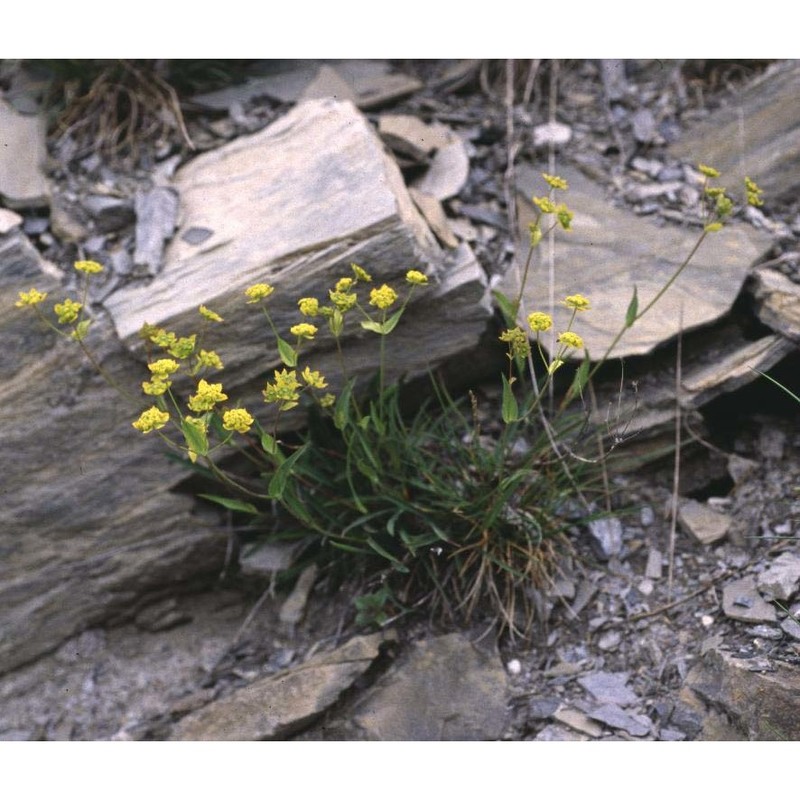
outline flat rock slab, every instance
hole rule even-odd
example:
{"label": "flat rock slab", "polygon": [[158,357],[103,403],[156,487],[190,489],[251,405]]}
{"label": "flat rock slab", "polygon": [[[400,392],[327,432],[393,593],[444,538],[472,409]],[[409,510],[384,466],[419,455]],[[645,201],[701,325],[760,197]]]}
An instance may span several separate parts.
{"label": "flat rock slab", "polygon": [[776,609],[763,599],[758,590],[754,576],[747,576],[731,582],[723,588],[722,605],[723,611],[727,617],[741,621],[758,623],[763,622],[777,622]]}
{"label": "flat rock slab", "polygon": [[13,208],[20,208],[36,206],[45,206],[49,203],[50,189],[43,170],[47,158],[46,141],[46,121],[43,115],[23,115],[16,111],[13,107],[0,97],[0,132],[2,132],[2,147],[0,147],[0,199],[4,204]]}
{"label": "flat rock slab", "polygon": [[334,703],[353,682],[368,669],[378,655],[383,634],[355,638],[333,651],[316,655],[300,666],[261,679],[188,715],[178,722],[169,739],[183,741],[255,741],[286,738],[309,724]]}
{"label": "flat rock slab", "polygon": [[760,591],[776,600],[787,601],[791,599],[800,588],[800,555],[794,552],[784,552],[772,561],[767,570],[758,576],[757,584]]}
{"label": "flat rock slab", "polygon": [[620,706],[632,705],[638,701],[638,697],[627,685],[630,675],[625,672],[612,673],[608,672],[595,672],[579,678],[578,682],[582,687],[593,695],[596,700],[603,704],[614,704]]}
{"label": "flat rock slab", "polygon": [[[579,293],[589,298],[593,308],[577,318],[574,330],[583,337],[591,356],[600,359],[622,327],[635,284],[638,288],[639,308],[643,308],[659,291],[696,244],[699,228],[657,227],[652,221],[613,206],[600,186],[591,182],[576,170],[564,167],[559,170],[570,186],[563,196],[574,215],[571,232],[557,232],[554,299],[556,304],[566,296]],[[747,226],[731,223],[718,233],[708,236],[689,266],[661,300],[625,334],[611,356],[618,357],[647,354],[659,344],[680,333],[716,321],[730,309],[751,267],[770,246],[770,237]],[[518,171],[520,233],[523,244],[529,240],[528,223],[533,220],[535,208],[529,197],[547,195],[547,186],[536,169],[522,166]],[[525,312],[548,311],[548,270],[541,261],[547,242],[539,246],[524,294]],[[517,269],[511,269],[500,287],[510,298],[516,296],[521,278]],[[564,330],[569,318],[570,310],[555,306],[556,331]]]}
{"label": "flat rock slab", "polygon": [[736,659],[731,654],[719,649],[712,649],[704,657],[701,663],[692,668],[687,676],[686,685],[715,706],[723,709],[737,723],[737,727],[751,740],[768,740],[797,741],[800,737],[800,670],[795,666],[775,661],[770,662],[770,671],[753,671],[749,659]]}
{"label": "flat rock slab", "polygon": [[369,740],[416,741],[482,741],[499,739],[506,721],[507,677],[499,658],[490,658],[478,651],[461,634],[452,634],[416,643],[404,663],[398,663],[379,682],[359,707],[354,719]]}
{"label": "flat rock slab", "polygon": [[774,65],[744,88],[737,96],[686,132],[671,148],[672,155],[711,165],[722,172],[725,185],[732,189],[747,176],[755,180],[764,191],[767,199],[796,193],[800,183],[800,117],[797,113],[797,86],[800,79],[800,62],[791,59]]}
{"label": "flat rock slab", "polygon": [[[466,244],[445,254],[410,198],[398,168],[365,117],[350,104],[316,99],[299,105],[268,128],[196,158],[177,173],[174,186],[181,201],[181,219],[176,236],[166,249],[163,270],[151,284],[122,288],[107,298],[106,304],[119,336],[135,353],[142,344],[136,335],[144,321],[186,334],[197,329],[199,304],[207,304],[225,318],[230,335],[219,351],[226,365],[225,384],[238,385],[281,365],[273,342],[266,350],[267,330],[262,316],[245,303],[244,289],[255,283],[268,282],[276,287],[269,310],[277,328],[288,339],[288,327],[301,321],[296,300],[314,295],[323,303],[338,278],[351,273],[350,263],[358,263],[371,273],[377,286],[384,282],[402,286],[407,269],[420,269],[430,276],[432,285],[416,294],[388,344],[393,375],[425,372],[429,365],[476,345],[490,315],[486,278]],[[345,330],[347,359],[355,374],[372,375],[377,365],[378,349],[354,321]],[[308,352],[321,351],[312,362],[336,391],[337,363],[333,338],[324,325]],[[200,241],[185,234],[198,228],[212,233]]]}
{"label": "flat rock slab", "polygon": [[684,500],[679,507],[678,519],[684,529],[698,541],[704,544],[711,544],[725,538],[732,521],[728,515],[714,510],[704,503],[694,500]]}

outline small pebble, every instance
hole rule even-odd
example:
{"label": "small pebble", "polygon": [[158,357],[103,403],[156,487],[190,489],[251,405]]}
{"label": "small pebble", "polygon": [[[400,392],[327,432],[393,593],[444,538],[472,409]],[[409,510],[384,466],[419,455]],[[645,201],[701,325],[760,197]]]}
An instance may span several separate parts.
{"label": "small pebble", "polygon": [[507,663],[506,668],[509,674],[515,676],[520,674],[522,669],[521,662],[517,659],[512,659]]}

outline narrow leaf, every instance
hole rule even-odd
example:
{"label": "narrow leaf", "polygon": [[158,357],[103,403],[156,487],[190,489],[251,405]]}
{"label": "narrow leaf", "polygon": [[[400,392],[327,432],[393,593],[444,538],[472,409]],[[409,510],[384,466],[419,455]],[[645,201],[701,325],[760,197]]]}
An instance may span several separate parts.
{"label": "narrow leaf", "polygon": [[588,354],[587,354],[577,371],[576,371],[570,391],[570,396],[578,395],[582,395],[582,392],[585,387],[589,377],[591,363]]}
{"label": "narrow leaf", "polygon": [[283,363],[288,367],[294,368],[297,364],[297,354],[293,347],[288,342],[277,336],[277,345],[280,358]]}
{"label": "narrow leaf", "polygon": [[263,431],[260,440],[263,451],[270,455],[276,455],[278,448],[277,440],[269,434]]}
{"label": "narrow leaf", "polygon": [[634,292],[626,312],[625,324],[626,328],[630,328],[636,320],[638,309],[638,294],[636,285],[634,285]]}
{"label": "narrow leaf", "polygon": [[492,293],[503,316],[506,326],[510,328],[516,325],[515,317],[516,317],[515,311],[511,302],[506,295],[499,291],[495,291]]}
{"label": "narrow leaf", "polygon": [[209,449],[208,440],[205,432],[198,426],[184,419],[181,423],[181,429],[184,435],[185,440],[190,451],[203,456],[208,454]]}
{"label": "narrow leaf", "polygon": [[256,515],[260,513],[256,507],[251,503],[231,498],[208,494],[199,494],[198,496],[222,506],[230,510]]}
{"label": "narrow leaf", "polygon": [[384,335],[388,335],[394,330],[403,314],[404,309],[400,309],[389,317],[383,324],[382,328],[382,332]]}
{"label": "narrow leaf", "polygon": [[512,390],[510,382],[505,375],[502,375],[503,390],[502,393],[502,416],[503,420],[506,424],[519,420],[519,415],[518,404]]}
{"label": "narrow leaf", "polygon": [[384,328],[382,324],[376,321],[372,320],[366,321],[361,321],[361,327],[366,330],[374,332],[380,334],[384,334]]}
{"label": "narrow leaf", "polygon": [[268,488],[268,493],[273,499],[280,500],[285,490],[287,482],[292,474],[292,469],[297,460],[302,456],[309,445],[305,444],[297,450],[280,465],[270,481]]}

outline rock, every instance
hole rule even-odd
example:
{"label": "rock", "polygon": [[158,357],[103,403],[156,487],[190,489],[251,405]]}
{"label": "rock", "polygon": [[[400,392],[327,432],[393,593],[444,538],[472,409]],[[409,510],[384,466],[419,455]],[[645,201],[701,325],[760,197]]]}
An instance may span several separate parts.
{"label": "rock", "polygon": [[[143,322],[178,330],[196,327],[197,308],[202,302],[219,311],[236,335],[222,350],[230,388],[258,379],[281,362],[273,347],[264,355],[264,319],[244,303],[244,289],[255,282],[270,282],[276,289],[269,310],[278,329],[284,331],[298,320],[296,301],[301,296],[325,297],[330,286],[357,262],[373,274],[375,281],[401,283],[410,267],[427,271],[436,285],[415,294],[404,319],[392,335],[390,376],[422,374],[429,366],[477,344],[490,314],[486,278],[465,244],[446,256],[412,203],[397,168],[369,124],[350,104],[325,100],[304,102],[268,128],[198,157],[176,173],[176,189],[182,201],[181,228],[166,250],[164,271],[150,285],[121,288],[104,301],[120,337],[135,353],[142,347],[137,334]],[[345,330],[344,350],[357,375],[372,375],[377,364],[378,350],[356,325]],[[331,335],[323,328],[315,341],[316,353],[309,348],[309,357],[336,392],[339,369]],[[183,232],[200,227],[214,232],[198,246],[185,241]],[[251,383],[254,402],[264,405],[258,387]],[[291,415],[282,415],[292,425]]]}
{"label": "rock", "polygon": [[50,227],[54,235],[64,242],[71,243],[77,243],[85,241],[90,233],[88,223],[85,216],[75,203],[70,201],[62,195],[57,195],[52,199],[50,213]]}
{"label": "rock", "polygon": [[759,436],[758,447],[763,458],[769,460],[778,461],[783,458],[786,439],[786,435],[783,431],[771,427],[765,426],[760,429]]}
{"label": "rock", "polygon": [[305,613],[309,595],[317,578],[318,570],[316,564],[311,564],[303,570],[298,578],[292,591],[283,603],[279,612],[279,618],[282,623],[294,626],[301,621]]}
{"label": "rock", "polygon": [[603,731],[602,727],[593,722],[588,715],[576,709],[570,708],[560,708],[552,715],[555,720],[581,733],[583,733],[593,738],[598,738],[602,735]]}
{"label": "rock", "polygon": [[781,623],[781,630],[786,634],[796,640],[800,640],[800,622],[798,622],[796,618],[788,617]]}
{"label": "rock", "polygon": [[552,724],[547,726],[535,737],[535,741],[588,741],[589,737],[579,733],[561,725]]}
{"label": "rock", "polygon": [[423,215],[434,233],[442,244],[450,248],[457,248],[459,243],[451,227],[440,202],[434,197],[411,187],[409,192],[417,207]]}
{"label": "rock", "polygon": [[603,59],[600,61],[601,75],[606,97],[609,102],[618,102],[624,99],[628,92],[628,84],[626,76],[625,64],[625,60],[621,59]]}
{"label": "rock", "polygon": [[134,255],[134,265],[145,269],[145,275],[156,276],[161,269],[165,243],[170,240],[175,230],[178,215],[179,195],[170,187],[155,187],[149,190],[137,192],[135,199],[136,229],[136,243]]}
{"label": "rock", "polygon": [[759,575],[757,579],[757,587],[764,596],[773,600],[788,601],[800,590],[800,555],[793,552],[784,552],[771,562],[767,570]]}
{"label": "rock", "polygon": [[725,538],[731,523],[729,515],[712,510],[707,504],[692,500],[684,500],[679,504],[678,519],[685,530],[701,543],[706,544],[711,544]]}
{"label": "rock", "polygon": [[356,637],[331,652],[318,654],[299,666],[258,680],[186,716],[174,726],[169,739],[181,741],[254,741],[286,738],[306,727],[335,702],[354,681],[367,670],[378,654],[383,638],[383,634],[373,634],[368,636]]}
{"label": "rock", "polygon": [[663,557],[661,552],[655,548],[649,548],[648,555],[645,571],[645,577],[656,581],[662,577],[663,567]]}
{"label": "rock", "polygon": [[601,703],[622,706],[631,705],[638,701],[637,695],[626,686],[630,675],[626,672],[611,673],[607,672],[595,672],[578,678],[578,683],[595,697]]}
{"label": "rock", "polygon": [[0,150],[0,201],[12,208],[39,207],[49,205],[50,189],[43,168],[47,158],[46,139],[46,120],[43,114],[27,115],[19,113],[0,96],[0,128],[3,146]]}
{"label": "rock", "polygon": [[244,575],[274,578],[275,574],[290,567],[293,562],[299,547],[299,542],[264,542],[255,547],[244,548],[239,559],[239,568]]}
{"label": "rock", "polygon": [[596,545],[595,549],[599,558],[606,560],[621,553],[623,532],[622,523],[618,517],[605,517],[592,520],[587,524],[592,543]]}
{"label": "rock", "polygon": [[135,623],[140,630],[155,632],[168,630],[192,621],[192,615],[181,609],[176,598],[168,598],[168,599],[149,605],[139,612],[135,618]]}
{"label": "rock", "polygon": [[83,207],[88,211],[94,222],[95,230],[101,233],[109,233],[125,227],[133,223],[135,219],[134,211],[129,201],[123,198],[104,195],[90,195],[83,199]]}
{"label": "rock", "polygon": [[617,649],[622,639],[622,635],[617,631],[607,631],[598,638],[597,645],[600,650],[609,652]]}
{"label": "rock", "polygon": [[4,236],[23,224],[23,219],[16,213],[7,209],[0,208],[0,236]]}
{"label": "rock", "polygon": [[550,145],[558,147],[565,145],[572,139],[572,130],[569,126],[556,122],[549,122],[534,127],[533,132],[533,142],[535,147],[544,147]]}
{"label": "rock", "polygon": [[657,130],[655,118],[652,112],[647,108],[641,108],[634,113],[631,119],[634,137],[636,141],[642,144],[649,144],[653,142],[657,135]]}
{"label": "rock", "polygon": [[[580,292],[591,300],[592,310],[576,320],[575,332],[581,335],[595,360],[603,356],[622,326],[636,284],[640,310],[652,299],[695,245],[699,231],[671,226],[658,227],[650,221],[614,207],[607,199],[603,190],[577,172],[566,167],[560,171],[571,187],[563,196],[574,215],[571,232],[557,235],[557,263],[569,265],[569,269],[555,269],[555,300]],[[770,237],[734,222],[717,234],[706,239],[690,265],[654,308],[627,331],[612,353],[615,358],[645,354],[683,329],[687,331],[721,318],[732,306],[753,263],[770,247]],[[520,165],[518,173],[519,209],[522,241],[529,240],[528,224],[534,219],[534,208],[529,196],[546,194],[547,188],[539,171]],[[524,296],[526,311],[547,310],[541,299],[549,296],[547,269],[534,269],[528,279]],[[518,292],[520,276],[515,268],[506,275],[500,288],[509,298]],[[556,329],[562,330],[570,315],[567,308],[555,308]],[[573,357],[583,357],[578,351]]]}
{"label": "rock", "polygon": [[465,185],[469,172],[469,158],[463,141],[458,137],[453,135],[448,143],[438,149],[432,158],[428,169],[423,176],[412,183],[413,188],[439,200],[443,200],[456,196]]}
{"label": "rock", "polygon": [[729,474],[736,485],[744,483],[750,476],[754,474],[758,467],[758,462],[740,456],[736,454],[729,454],[727,460],[727,468]]}
{"label": "rock", "polygon": [[506,725],[507,677],[499,658],[490,658],[476,649],[461,634],[451,634],[415,643],[404,662],[395,664],[358,705],[353,719],[369,740],[436,741],[446,740],[469,741],[497,740]]}
{"label": "rock", "polygon": [[774,64],[737,94],[736,102],[724,105],[688,131],[671,148],[672,155],[711,165],[721,171],[724,185],[733,186],[747,176],[755,180],[764,191],[767,201],[795,195],[800,185],[800,127],[794,109],[795,91],[800,75],[800,62],[790,60]]}
{"label": "rock", "polygon": [[549,697],[545,698],[535,698],[530,701],[528,708],[528,715],[529,719],[538,720],[548,719],[557,711],[561,704],[561,700],[557,697]]}
{"label": "rock", "polygon": [[726,714],[734,720],[737,728],[751,740],[771,740],[796,741],[800,736],[800,671],[796,666],[775,661],[770,672],[756,672],[748,669],[748,659],[738,659],[721,649],[715,649],[705,655],[701,663],[691,669],[686,679],[686,685],[715,706],[724,710]]}
{"label": "rock", "polygon": [[731,582],[723,588],[722,605],[722,610],[729,618],[747,622],[777,622],[777,616],[774,608],[762,598],[757,589],[755,578],[751,575]]}
{"label": "rock", "polygon": [[605,704],[587,713],[588,716],[610,727],[624,730],[633,736],[643,736],[650,733],[651,727],[647,718],[641,715],[632,716],[621,709],[617,704]]}
{"label": "rock", "polygon": [[435,151],[443,148],[454,141],[455,134],[443,125],[430,125],[424,122],[417,117],[403,114],[382,114],[379,119],[379,133],[384,142],[395,152],[406,156],[419,163],[425,163],[429,155]]}
{"label": "rock", "polygon": [[357,99],[355,93],[334,68],[323,64],[315,77],[306,87],[298,98],[298,102],[309,100],[325,98],[332,98],[338,101],[349,101],[355,103]]}

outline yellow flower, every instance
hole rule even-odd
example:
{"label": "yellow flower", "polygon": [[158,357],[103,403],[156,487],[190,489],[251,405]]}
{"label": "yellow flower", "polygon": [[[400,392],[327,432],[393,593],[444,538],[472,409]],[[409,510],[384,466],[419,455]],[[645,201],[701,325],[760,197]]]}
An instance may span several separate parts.
{"label": "yellow flower", "polygon": [[568,184],[566,180],[558,176],[542,173],[543,178],[552,189],[568,190]]}
{"label": "yellow flower", "polygon": [[357,281],[370,282],[372,281],[372,277],[362,268],[354,263],[352,263],[351,267]]}
{"label": "yellow flower", "polygon": [[297,380],[296,372],[294,370],[288,371],[284,368],[282,371],[274,370],[274,382],[268,383],[262,393],[266,402],[274,402],[281,403],[280,410],[288,410],[296,405],[299,398],[298,389],[302,386]]}
{"label": "yellow flower", "polygon": [[538,333],[546,331],[551,327],[553,322],[551,316],[543,312],[534,312],[529,314],[527,320],[531,330]]}
{"label": "yellow flower", "polygon": [[215,312],[209,309],[204,305],[199,306],[199,313],[206,319],[210,321],[217,322],[223,322],[223,318]]}
{"label": "yellow flower", "polygon": [[556,208],[556,215],[560,225],[566,231],[571,231],[571,223],[574,215],[565,204],[559,204]]}
{"label": "yellow flower", "polygon": [[537,197],[533,196],[532,201],[539,209],[542,214],[554,214],[556,210],[556,204],[547,197]]}
{"label": "yellow flower", "polygon": [[197,366],[216,369],[223,369],[224,366],[222,361],[215,351],[207,351],[201,349],[199,354],[197,356]]}
{"label": "yellow flower", "polygon": [[705,177],[712,178],[716,178],[720,177],[720,172],[714,168],[703,164],[698,164],[698,169]]}
{"label": "yellow flower", "polygon": [[47,296],[47,292],[41,292],[34,288],[33,288],[28,292],[19,292],[19,299],[16,301],[15,306],[21,308],[27,306],[35,306],[43,302]]}
{"label": "yellow flower", "polygon": [[708,224],[704,226],[704,231],[708,233],[718,232],[724,227],[722,222],[714,222]]}
{"label": "yellow flower", "polygon": [[554,374],[554,372],[562,366],[565,362],[561,359],[555,358],[548,366],[547,370],[550,375]]}
{"label": "yellow flower", "polygon": [[162,328],[157,328],[151,329],[152,327],[148,329],[150,341],[160,347],[167,349],[172,346],[177,342],[177,338],[175,334]]}
{"label": "yellow flower", "polygon": [[571,331],[565,331],[567,332],[560,333],[557,338],[559,343],[570,348],[582,349],[584,345],[583,340],[580,336]]}
{"label": "yellow flower", "polygon": [[179,369],[179,364],[175,361],[171,359],[160,359],[152,363],[148,364],[148,368],[153,374],[156,379],[163,379],[175,372]]}
{"label": "yellow flower", "polygon": [[247,302],[250,304],[259,302],[259,301],[268,298],[274,291],[275,288],[265,283],[260,283],[252,286],[245,290],[245,295],[249,298]]}
{"label": "yellow flower", "polygon": [[417,270],[409,270],[406,274],[406,281],[411,284],[416,285],[427,285],[429,280],[427,275]]}
{"label": "yellow flower", "polygon": [[201,412],[210,411],[216,403],[229,399],[227,395],[222,392],[222,383],[211,384],[201,378],[198,385],[196,394],[190,397],[188,403],[190,410],[197,412]]}
{"label": "yellow flower", "polygon": [[748,204],[757,207],[763,205],[763,200],[760,198],[763,192],[754,181],[747,177],[745,177],[745,185],[747,200]]}
{"label": "yellow flower", "polygon": [[357,301],[357,295],[354,293],[349,293],[332,290],[330,290],[329,294],[331,301],[339,311],[346,312],[355,306]]}
{"label": "yellow flower", "polygon": [[334,291],[344,293],[349,291],[352,287],[355,281],[354,278],[347,277],[343,277],[336,282]]}
{"label": "yellow flower", "polygon": [[380,288],[372,289],[370,293],[370,304],[382,310],[389,308],[397,300],[397,292],[384,283]]}
{"label": "yellow flower", "polygon": [[336,396],[330,393],[327,393],[319,399],[320,407],[327,408],[333,405],[336,401]]}
{"label": "yellow flower", "polygon": [[164,427],[169,420],[169,414],[161,410],[154,406],[152,406],[141,414],[136,421],[132,423],[133,427],[145,434]]}
{"label": "yellow flower", "polygon": [[302,373],[302,377],[306,384],[312,388],[317,389],[322,389],[327,387],[327,383],[324,377],[320,373],[319,371],[313,371],[307,365]]}
{"label": "yellow flower", "polygon": [[254,421],[253,417],[244,408],[238,408],[225,411],[223,415],[223,427],[225,430],[236,431],[243,434],[249,431]]}
{"label": "yellow flower", "polygon": [[721,217],[729,216],[733,210],[733,201],[723,193],[716,197],[716,213]]}
{"label": "yellow flower", "polygon": [[208,424],[205,418],[202,417],[198,418],[188,415],[184,415],[184,421],[190,424],[196,428],[204,434],[206,434],[208,429]]}
{"label": "yellow flower", "polygon": [[74,268],[79,271],[89,274],[95,274],[103,271],[103,266],[94,261],[76,261],[74,264]]}
{"label": "yellow flower", "polygon": [[164,395],[171,385],[172,382],[161,377],[156,377],[150,382],[145,382],[141,383],[143,392],[148,395],[155,396]]}
{"label": "yellow flower", "polygon": [[562,301],[562,305],[577,311],[585,311],[590,309],[590,301],[579,293],[574,295],[568,296]]}
{"label": "yellow flower", "polygon": [[509,344],[509,349],[512,357],[526,357],[530,352],[530,346],[527,335],[520,327],[507,330],[500,335],[499,340]]}
{"label": "yellow flower", "polygon": [[55,312],[58,316],[58,323],[70,323],[76,320],[82,307],[82,304],[67,298],[63,303],[55,304],[54,309]]}
{"label": "yellow flower", "polygon": [[541,229],[538,223],[529,222],[530,246],[531,248],[535,248],[540,242],[543,236]]}
{"label": "yellow flower", "polygon": [[190,336],[183,336],[179,339],[175,339],[175,334],[170,334],[172,343],[167,349],[168,353],[176,358],[188,358],[194,351],[194,346],[198,336],[195,332]]}
{"label": "yellow flower", "polygon": [[319,302],[316,298],[306,297],[308,298],[301,298],[298,302],[298,306],[301,314],[305,316],[314,317],[320,313]]}
{"label": "yellow flower", "polygon": [[319,329],[312,324],[306,323],[300,323],[290,327],[290,333],[296,336],[300,339],[312,340]]}

